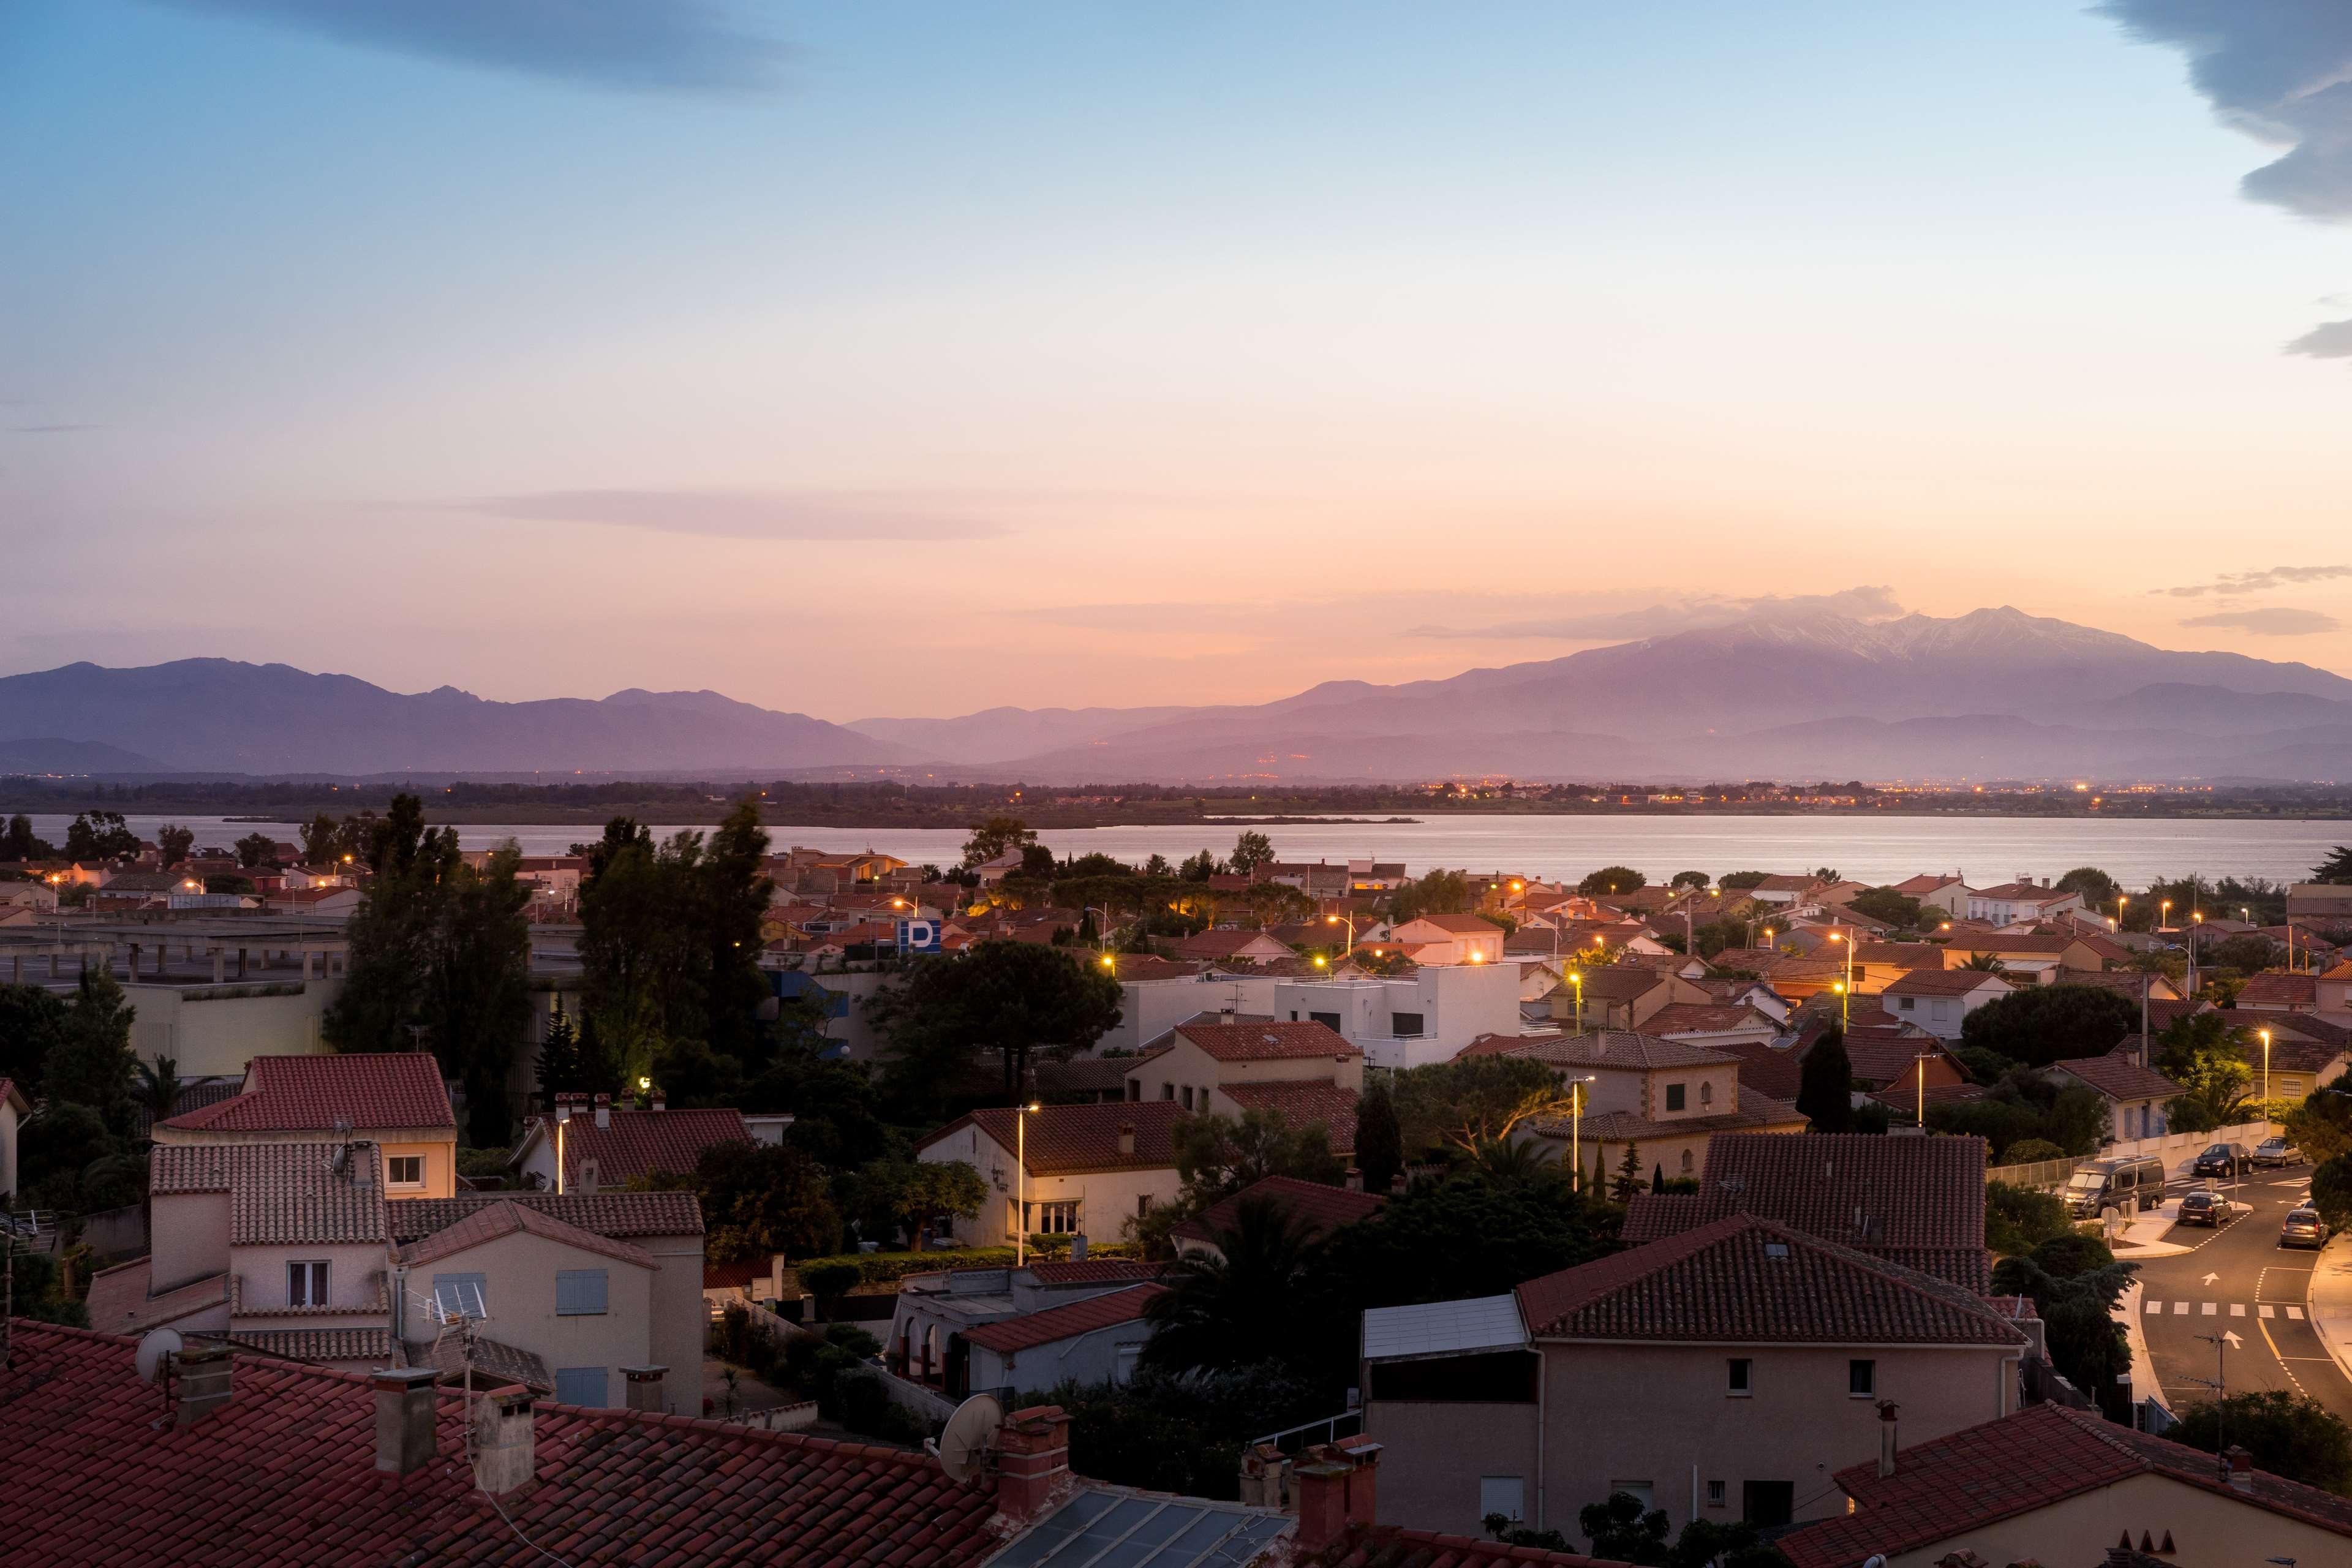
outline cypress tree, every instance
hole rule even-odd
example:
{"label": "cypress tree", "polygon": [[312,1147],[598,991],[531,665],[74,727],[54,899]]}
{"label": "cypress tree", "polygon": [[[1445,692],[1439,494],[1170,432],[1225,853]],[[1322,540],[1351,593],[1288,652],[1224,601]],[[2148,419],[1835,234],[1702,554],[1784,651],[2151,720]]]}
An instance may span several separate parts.
{"label": "cypress tree", "polygon": [[1808,1116],[1813,1131],[1836,1134],[1853,1130],[1853,1078],[1850,1059],[1843,1045],[1842,1029],[1832,1027],[1802,1058],[1797,1108]]}
{"label": "cypress tree", "polygon": [[1401,1128],[1386,1081],[1379,1080],[1368,1087],[1360,1099],[1355,1142],[1355,1160],[1367,1192],[1387,1194],[1404,1163]]}

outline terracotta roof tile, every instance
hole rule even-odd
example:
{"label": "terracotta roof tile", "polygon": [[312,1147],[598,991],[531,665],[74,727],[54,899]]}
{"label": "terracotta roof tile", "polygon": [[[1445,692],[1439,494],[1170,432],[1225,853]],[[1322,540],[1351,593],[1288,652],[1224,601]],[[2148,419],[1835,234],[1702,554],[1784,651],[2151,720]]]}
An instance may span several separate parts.
{"label": "terracotta roof tile", "polygon": [[1267,1198],[1295,1220],[1302,1222],[1309,1237],[1318,1237],[1376,1214],[1386,1201],[1384,1195],[1330,1186],[1293,1177],[1276,1176],[1263,1179],[1174,1226],[1171,1233],[1193,1240],[1211,1240],[1217,1232],[1233,1228],[1238,1222],[1241,1204],[1254,1198]]}
{"label": "terracotta roof tile", "polygon": [[1219,1061],[1272,1060],[1318,1058],[1328,1059],[1359,1057],[1361,1051],[1331,1028],[1322,1023],[1281,1021],[1261,1024],[1208,1024],[1189,1022],[1177,1026],[1174,1032]]}
{"label": "terracotta roof tile", "polygon": [[1624,1568],[1623,1564],[1575,1553],[1506,1545],[1494,1541],[1383,1525],[1353,1527],[1325,1560],[1326,1568]]}
{"label": "terracotta roof tile", "polygon": [[393,1199],[385,1205],[391,1240],[403,1244],[417,1242],[459,1223],[479,1208],[503,1203],[516,1204],[598,1236],[619,1238],[702,1234],[704,1228],[697,1198],[685,1192],[644,1193],[551,1194],[517,1192],[461,1194],[448,1198]]}
{"label": "terracotta roof tile", "polygon": [[350,1328],[278,1330],[236,1330],[230,1337],[232,1343],[269,1356],[304,1363],[365,1362],[389,1366],[392,1356],[391,1332],[387,1328]]}
{"label": "terracotta roof tile", "polygon": [[92,1274],[85,1306],[94,1327],[111,1332],[138,1332],[152,1327],[164,1326],[227,1302],[229,1275],[224,1271],[183,1283],[158,1293],[152,1293],[152,1258],[142,1258]]}
{"label": "terracotta roof tile", "polygon": [[1777,1048],[1767,1043],[1731,1040],[1710,1047],[1739,1059],[1738,1076],[1743,1098],[1751,1091],[1792,1103],[1801,1086],[1801,1058],[1795,1048]]}
{"label": "terracotta roof tile", "polygon": [[544,1361],[535,1353],[477,1333],[471,1337],[470,1349],[457,1334],[441,1335],[415,1363],[437,1369],[444,1383],[461,1384],[470,1368],[474,1388],[478,1391],[509,1384],[522,1384],[541,1395],[553,1395],[556,1384]]}
{"label": "terracotta roof tile", "polygon": [[[1585,1142],[1654,1141],[1665,1138],[1752,1132],[1760,1130],[1802,1128],[1808,1120],[1792,1103],[1778,1100],[1760,1092],[1741,1091],[1737,1108],[1709,1115],[1689,1115],[1654,1121],[1629,1111],[1586,1112],[1581,1121],[1580,1134]],[[1531,1119],[1527,1124],[1532,1131],[1555,1139],[1570,1139],[1572,1132],[1571,1117],[1544,1116]]]}
{"label": "terracotta roof tile", "polygon": [[401,1263],[412,1267],[431,1263],[520,1232],[651,1270],[660,1266],[639,1247],[591,1232],[527,1205],[509,1199],[484,1204],[456,1223],[401,1250]]}
{"label": "terracotta roof tile", "polygon": [[1342,1156],[1354,1152],[1359,1097],[1358,1091],[1323,1080],[1297,1080],[1264,1083],[1225,1083],[1217,1089],[1244,1110],[1276,1112],[1295,1129],[1319,1123],[1325,1128],[1332,1152]]}
{"label": "terracotta roof tile", "polygon": [[[1048,1106],[1028,1116],[1025,1146],[1027,1168],[1032,1174],[1044,1175],[1094,1171],[1155,1169],[1174,1166],[1173,1128],[1187,1112],[1172,1100],[1139,1102]],[[918,1144],[919,1152],[968,1125],[974,1126],[1010,1153],[1019,1146],[1013,1109],[998,1107],[975,1110],[930,1134]],[[1118,1147],[1121,1124],[1132,1122],[1135,1131],[1134,1152],[1123,1155]]]}
{"label": "terracotta roof tile", "polygon": [[1760,1029],[1769,1034],[1776,1032],[1779,1026],[1759,1010],[1744,1004],[1696,1004],[1681,1003],[1665,1005],[1642,1023],[1642,1033],[1666,1037],[1678,1033],[1711,1033]]}
{"label": "terracotta roof tile", "polygon": [[1150,1301],[1165,1293],[1165,1288],[1155,1283],[1145,1283],[1093,1296],[1078,1301],[1011,1318],[999,1320],[962,1331],[968,1342],[1005,1355],[1141,1319]]}
{"label": "terracotta roof tile", "polygon": [[1162,1271],[1162,1265],[1139,1259],[1100,1258],[1030,1264],[1027,1270],[1042,1285],[1051,1287],[1123,1281],[1139,1281],[1156,1279]]}
{"label": "terracotta roof tile", "polygon": [[[609,1127],[596,1127],[593,1113],[578,1113],[563,1125],[564,1186],[569,1190],[583,1185],[586,1162],[595,1161],[598,1186],[619,1186],[655,1172],[690,1176],[705,1149],[720,1143],[750,1142],[750,1134],[740,1110],[721,1109],[612,1110]],[[536,1117],[525,1135],[524,1147],[536,1139],[555,1137],[555,1122]]]}
{"label": "terracotta roof tile", "polygon": [[[157,1195],[225,1192],[231,1196],[231,1246],[326,1244],[386,1239],[387,1231],[379,1150],[369,1144],[343,1145],[322,1142],[155,1145],[151,1151],[151,1191]],[[331,1168],[340,1151],[343,1151],[343,1170]]]}
{"label": "terracotta roof tile", "polygon": [[2314,1008],[2316,1005],[2316,975],[2267,971],[2249,976],[2235,1000],[2238,1008]]}
{"label": "terracotta roof tile", "polygon": [[1999,973],[1963,969],[1939,970],[1918,970],[1907,972],[1884,987],[1882,994],[1897,995],[1959,996],[1971,993],[1989,982],[2006,988],[2010,985]]}
{"label": "terracotta roof tile", "polygon": [[1646,1070],[1725,1064],[1733,1058],[1716,1046],[1697,1047],[1641,1032],[1609,1030],[1531,1039],[1525,1047],[1507,1054],[1524,1056],[1553,1066]]}
{"label": "terracotta roof tile", "polygon": [[247,1065],[245,1091],[230,1099],[176,1116],[157,1125],[165,1130],[196,1131],[334,1131],[339,1119],[358,1131],[457,1127],[439,1065],[429,1052],[257,1056]]}
{"label": "terracotta roof tile", "polygon": [[2121,1053],[2112,1053],[2105,1056],[2061,1060],[2052,1064],[2053,1069],[2071,1076],[2108,1099],[2120,1101],[2176,1098],[2185,1092],[2183,1087]]}
{"label": "terracotta roof tile", "polygon": [[130,1339],[24,1322],[16,1329],[15,1366],[0,1373],[0,1532],[13,1559],[46,1564],[116,1562],[126,1541],[154,1563],[223,1564],[265,1560],[282,1568],[394,1563],[544,1565],[541,1545],[572,1563],[793,1562],[808,1568],[969,1568],[997,1550],[992,1493],[954,1484],[929,1457],[677,1416],[543,1404],[534,1413],[536,1480],[488,1509],[466,1462],[463,1396],[445,1390],[437,1402],[436,1461],[399,1480],[375,1472],[375,1394],[364,1376],[257,1357],[237,1357],[231,1402],[191,1429],[153,1429],[158,1394],[136,1377]]}

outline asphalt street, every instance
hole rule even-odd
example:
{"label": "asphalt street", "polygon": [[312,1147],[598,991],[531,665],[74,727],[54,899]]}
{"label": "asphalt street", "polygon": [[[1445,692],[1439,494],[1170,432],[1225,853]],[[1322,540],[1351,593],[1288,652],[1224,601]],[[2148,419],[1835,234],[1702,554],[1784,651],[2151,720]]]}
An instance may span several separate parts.
{"label": "asphalt street", "polygon": [[2175,1410],[2211,1396],[2208,1383],[2222,1380],[2230,1392],[2283,1388],[2308,1395],[2352,1422],[2352,1383],[2327,1352],[2308,1320],[2306,1300],[2315,1253],[2279,1247],[2280,1222],[2309,1189],[2308,1166],[2246,1173],[2233,1192],[2229,1183],[2217,1184],[2223,1193],[2252,1207],[2217,1230],[2176,1225],[2163,1239],[2192,1249],[2180,1255],[2140,1260],[2141,1322],[2165,1405]]}

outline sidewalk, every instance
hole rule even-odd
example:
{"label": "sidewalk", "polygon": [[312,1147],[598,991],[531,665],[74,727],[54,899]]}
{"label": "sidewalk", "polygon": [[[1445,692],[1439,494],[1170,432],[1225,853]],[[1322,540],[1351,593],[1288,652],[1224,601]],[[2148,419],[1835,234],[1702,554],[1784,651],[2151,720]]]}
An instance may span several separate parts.
{"label": "sidewalk", "polygon": [[2315,1258],[2306,1305],[2307,1313],[2318,1336],[2348,1380],[2352,1378],[2352,1236],[2332,1237]]}
{"label": "sidewalk", "polygon": [[2142,1259],[2181,1255],[2193,1249],[2189,1247],[2162,1240],[2177,1220],[2179,1199],[2171,1197],[2155,1210],[2144,1212],[2123,1223],[2123,1235],[2110,1243],[2111,1250],[2119,1260]]}
{"label": "sidewalk", "polygon": [[2136,1279],[2124,1290],[2114,1310],[2114,1315],[2125,1329],[2131,1360],[2132,1395],[2136,1401],[2154,1396],[2161,1403],[2168,1403],[2168,1397],[2155,1374],[2151,1353],[2144,1331],[2141,1309],[2144,1286]]}

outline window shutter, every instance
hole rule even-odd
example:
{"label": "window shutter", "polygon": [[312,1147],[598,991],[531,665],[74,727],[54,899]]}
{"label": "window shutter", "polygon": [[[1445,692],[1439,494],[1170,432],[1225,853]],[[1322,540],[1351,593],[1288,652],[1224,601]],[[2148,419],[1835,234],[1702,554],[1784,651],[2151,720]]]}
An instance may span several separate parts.
{"label": "window shutter", "polygon": [[558,1369],[556,1373],[556,1397],[559,1402],[588,1408],[604,1408],[606,1404],[607,1368],[594,1367]]}
{"label": "window shutter", "polygon": [[584,1270],[559,1270],[556,1277],[558,1315],[601,1315],[608,1310],[608,1271],[603,1269]]}

